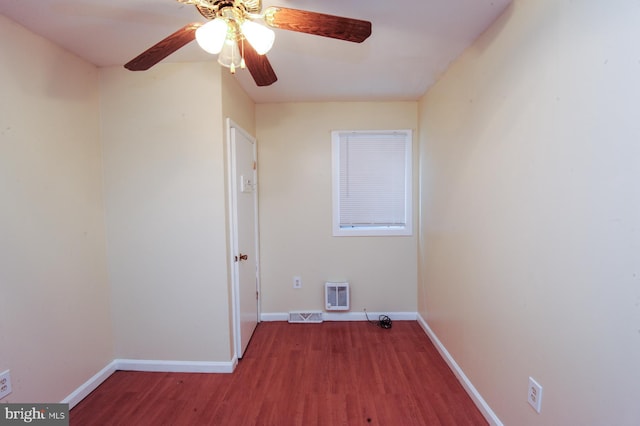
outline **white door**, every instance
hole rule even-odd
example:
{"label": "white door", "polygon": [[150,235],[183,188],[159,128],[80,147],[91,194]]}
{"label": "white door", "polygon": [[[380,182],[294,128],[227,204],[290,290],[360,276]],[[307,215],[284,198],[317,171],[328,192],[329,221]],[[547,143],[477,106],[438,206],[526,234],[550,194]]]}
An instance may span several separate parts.
{"label": "white door", "polygon": [[256,145],[254,139],[228,119],[229,151],[230,155],[231,233],[231,246],[234,295],[234,322],[236,349],[238,359],[242,357],[258,321],[258,270],[257,195]]}

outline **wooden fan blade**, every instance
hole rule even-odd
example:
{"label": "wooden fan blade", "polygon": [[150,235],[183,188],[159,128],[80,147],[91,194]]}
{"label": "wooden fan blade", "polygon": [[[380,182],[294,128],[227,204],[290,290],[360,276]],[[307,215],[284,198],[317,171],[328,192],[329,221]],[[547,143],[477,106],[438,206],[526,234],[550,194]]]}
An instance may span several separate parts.
{"label": "wooden fan blade", "polygon": [[259,55],[251,45],[251,44],[245,41],[243,44],[245,63],[255,82],[259,86],[269,86],[277,81],[277,77],[266,55]]}
{"label": "wooden fan blade", "polygon": [[139,55],[123,66],[132,71],[140,71],[147,70],[179,49],[195,39],[195,31],[203,24],[199,23],[190,23],[174,33],[162,40]]}
{"label": "wooden fan blade", "polygon": [[359,43],[367,39],[371,34],[371,22],[319,13],[282,7],[270,7],[265,10],[264,17],[266,23],[271,27],[328,37]]}

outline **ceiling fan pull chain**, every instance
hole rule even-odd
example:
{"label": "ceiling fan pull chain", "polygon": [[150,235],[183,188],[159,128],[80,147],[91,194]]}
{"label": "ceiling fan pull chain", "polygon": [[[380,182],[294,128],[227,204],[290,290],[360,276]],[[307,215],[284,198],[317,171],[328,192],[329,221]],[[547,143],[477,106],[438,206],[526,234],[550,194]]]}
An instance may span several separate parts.
{"label": "ceiling fan pull chain", "polygon": [[246,63],[244,57],[245,57],[244,44],[244,38],[242,38],[241,41],[241,57],[240,68],[242,69],[246,69]]}

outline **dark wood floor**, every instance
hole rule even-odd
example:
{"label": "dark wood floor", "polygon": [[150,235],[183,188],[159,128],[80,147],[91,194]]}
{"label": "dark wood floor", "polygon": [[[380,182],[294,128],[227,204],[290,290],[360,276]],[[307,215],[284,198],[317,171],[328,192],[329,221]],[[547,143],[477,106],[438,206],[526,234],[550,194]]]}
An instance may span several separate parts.
{"label": "dark wood floor", "polygon": [[487,423],[417,323],[410,321],[395,321],[391,329],[386,330],[365,322],[326,322],[322,324],[290,324],[282,322],[260,323],[244,356],[233,374],[155,373],[117,371],[70,412],[70,425],[275,425],[279,426],[294,425],[483,425]]}

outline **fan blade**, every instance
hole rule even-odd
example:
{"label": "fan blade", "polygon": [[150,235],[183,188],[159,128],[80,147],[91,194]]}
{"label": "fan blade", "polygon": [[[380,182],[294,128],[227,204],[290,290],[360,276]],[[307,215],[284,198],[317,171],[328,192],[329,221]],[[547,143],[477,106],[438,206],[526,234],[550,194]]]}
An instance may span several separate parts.
{"label": "fan blade", "polygon": [[367,39],[371,34],[371,22],[313,12],[282,7],[270,7],[265,10],[264,17],[265,22],[271,27],[328,37],[359,43]]}
{"label": "fan blade", "polygon": [[245,63],[255,82],[259,86],[269,86],[277,81],[277,77],[266,55],[259,55],[251,45],[249,42],[243,42]]}
{"label": "fan blade", "polygon": [[147,70],[179,49],[195,39],[195,31],[203,24],[199,23],[191,23],[162,40],[139,55],[123,66],[132,71],[140,71]]}

